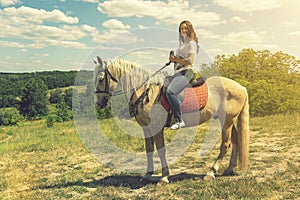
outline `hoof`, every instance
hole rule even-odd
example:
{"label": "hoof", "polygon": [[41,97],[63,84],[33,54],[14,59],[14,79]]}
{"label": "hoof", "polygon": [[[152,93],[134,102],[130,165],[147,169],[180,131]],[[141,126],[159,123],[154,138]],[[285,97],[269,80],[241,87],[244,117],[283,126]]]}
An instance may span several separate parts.
{"label": "hoof", "polygon": [[225,170],[222,175],[223,176],[234,176],[239,175],[233,170]]}
{"label": "hoof", "polygon": [[159,182],[156,184],[159,186],[163,186],[169,184],[169,182],[168,177],[164,177],[162,178],[161,178]]}
{"label": "hoof", "polygon": [[154,181],[151,173],[146,173],[140,180],[140,182],[153,182]]}
{"label": "hoof", "polygon": [[214,173],[207,173],[203,178],[203,180],[208,181],[213,181],[215,178]]}

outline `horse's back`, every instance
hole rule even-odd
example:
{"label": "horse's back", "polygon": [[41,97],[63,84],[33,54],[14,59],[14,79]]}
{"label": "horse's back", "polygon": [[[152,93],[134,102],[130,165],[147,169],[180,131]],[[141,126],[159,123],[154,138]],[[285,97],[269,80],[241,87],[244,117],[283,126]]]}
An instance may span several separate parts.
{"label": "horse's back", "polygon": [[230,93],[226,95],[239,95],[243,94],[243,96],[247,94],[247,89],[239,83],[231,79],[224,77],[218,76],[215,76],[211,77],[206,80],[208,87],[210,90],[211,91],[217,90],[219,92],[226,92],[223,94]]}

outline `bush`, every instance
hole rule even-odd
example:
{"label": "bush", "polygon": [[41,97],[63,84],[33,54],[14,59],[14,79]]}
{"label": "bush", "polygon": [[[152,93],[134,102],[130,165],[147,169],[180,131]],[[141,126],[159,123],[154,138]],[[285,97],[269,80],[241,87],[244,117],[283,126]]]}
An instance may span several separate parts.
{"label": "bush", "polygon": [[49,128],[53,127],[56,121],[57,121],[57,117],[53,115],[49,114],[46,119],[46,124],[48,128]]}
{"label": "bush", "polygon": [[16,108],[5,108],[0,110],[0,124],[1,126],[14,125],[23,120],[23,118],[22,116]]}
{"label": "bush", "polygon": [[46,118],[46,124],[48,128],[49,128],[53,127],[55,123],[63,122],[67,121],[72,120],[73,116],[72,117],[72,112],[66,103],[64,99],[65,98],[61,98],[59,103],[55,105],[55,112],[53,113],[49,113]]}
{"label": "bush", "polygon": [[48,99],[47,95],[48,93],[48,89],[43,80],[39,79],[35,79],[33,78],[26,82],[26,83],[21,95],[20,107],[20,111],[23,115],[29,119],[37,119],[48,114],[48,107],[47,109]]}
{"label": "bush", "polygon": [[54,104],[59,103],[62,97],[62,90],[60,89],[54,89],[56,90],[52,90],[50,93],[50,97],[49,99],[50,103]]}
{"label": "bush", "polygon": [[71,120],[73,116],[72,117],[72,112],[68,105],[66,103],[64,99],[62,98],[60,102],[57,104],[56,105],[56,113],[55,113],[57,118],[57,122],[63,122]]}

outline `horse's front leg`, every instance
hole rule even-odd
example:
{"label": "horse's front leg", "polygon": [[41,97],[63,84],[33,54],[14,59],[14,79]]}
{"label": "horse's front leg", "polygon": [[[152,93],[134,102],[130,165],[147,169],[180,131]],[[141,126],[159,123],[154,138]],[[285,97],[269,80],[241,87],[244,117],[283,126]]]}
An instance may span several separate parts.
{"label": "horse's front leg", "polygon": [[154,152],[154,140],[152,136],[150,137],[145,137],[146,150],[147,162],[147,168],[146,173],[143,178],[144,179],[151,180],[151,178],[154,172],[153,156]]}
{"label": "horse's front leg", "polygon": [[146,153],[147,163],[147,169],[145,174],[141,180],[142,182],[143,180],[150,181],[148,180],[152,181],[152,179],[151,179],[154,172],[154,165],[153,161],[154,149],[154,139],[150,129],[146,127],[143,127],[144,136],[145,140]]}
{"label": "horse's front leg", "polygon": [[154,136],[154,141],[156,145],[157,151],[161,162],[162,170],[162,177],[160,182],[163,183],[169,183],[168,177],[170,173],[169,174],[169,169],[166,158],[166,150],[164,140],[163,129]]}

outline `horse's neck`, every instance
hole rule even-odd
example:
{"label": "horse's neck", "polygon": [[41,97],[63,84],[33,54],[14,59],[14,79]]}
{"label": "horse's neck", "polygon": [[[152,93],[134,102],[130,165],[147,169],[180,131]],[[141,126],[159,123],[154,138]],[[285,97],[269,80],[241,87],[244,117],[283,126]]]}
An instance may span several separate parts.
{"label": "horse's neck", "polygon": [[117,65],[112,66],[112,68],[111,73],[117,78],[122,89],[125,92],[128,99],[132,96],[132,94],[142,87],[146,84],[150,85],[154,83],[158,85],[162,85],[163,84],[164,76],[159,74],[154,77],[151,77],[151,74],[146,70],[142,68],[137,66],[136,64],[124,61],[120,61]]}
{"label": "horse's neck", "polygon": [[127,93],[127,97],[130,98],[133,94],[137,92],[137,90],[141,89],[141,90],[145,89],[149,86],[144,84],[149,80],[149,75],[146,73],[141,73],[141,71],[136,69],[132,70],[134,71],[125,74],[122,82],[123,87],[121,88]]}

